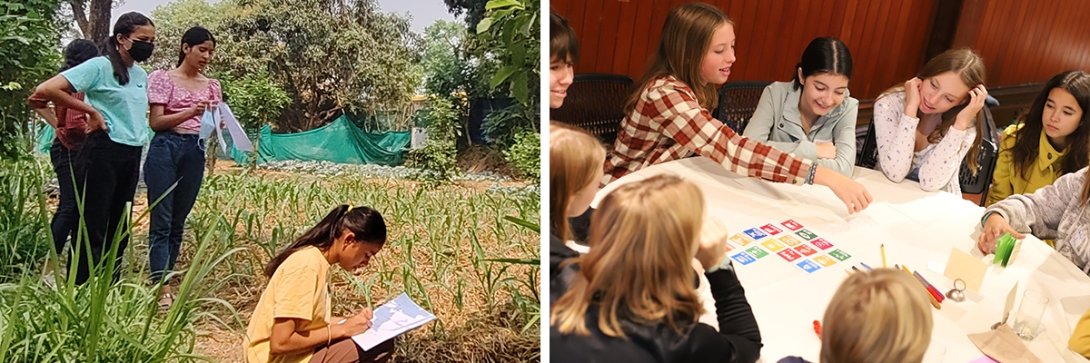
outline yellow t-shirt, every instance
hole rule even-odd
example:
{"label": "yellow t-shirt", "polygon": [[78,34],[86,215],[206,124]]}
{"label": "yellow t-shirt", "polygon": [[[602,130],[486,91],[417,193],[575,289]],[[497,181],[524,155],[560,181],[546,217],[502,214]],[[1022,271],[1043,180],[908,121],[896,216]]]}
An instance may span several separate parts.
{"label": "yellow t-shirt", "polygon": [[306,320],[296,327],[296,331],[301,332],[327,327],[330,316],[330,307],[327,281],[330,269],[330,265],[318,248],[311,246],[292,253],[278,268],[270,280],[257,305],[247,329],[246,358],[249,363],[289,363],[308,362],[313,355],[313,351],[298,354],[270,356],[270,339],[275,318],[293,318]]}
{"label": "yellow t-shirt", "polygon": [[1090,358],[1090,311],[1082,316],[1076,326],[1072,335],[1069,340],[1069,348],[1082,356]]}

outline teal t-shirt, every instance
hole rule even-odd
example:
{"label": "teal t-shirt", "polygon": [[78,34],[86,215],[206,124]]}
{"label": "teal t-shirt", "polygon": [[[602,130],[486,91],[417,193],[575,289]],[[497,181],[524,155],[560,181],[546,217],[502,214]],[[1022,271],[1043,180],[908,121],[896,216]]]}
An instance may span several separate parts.
{"label": "teal t-shirt", "polygon": [[134,65],[128,69],[130,79],[127,85],[120,85],[114,75],[110,60],[105,56],[94,58],[62,73],[76,91],[85,93],[85,102],[100,112],[104,117],[110,139],[121,144],[133,146],[143,146],[146,142],[148,134],[148,124],[147,113],[149,105],[146,91],[148,76],[145,70],[138,66]]}

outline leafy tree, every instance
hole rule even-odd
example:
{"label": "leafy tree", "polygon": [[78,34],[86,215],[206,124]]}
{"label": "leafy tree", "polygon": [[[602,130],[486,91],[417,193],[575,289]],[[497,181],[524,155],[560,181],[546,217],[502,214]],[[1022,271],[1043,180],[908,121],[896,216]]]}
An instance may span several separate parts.
{"label": "leafy tree", "polygon": [[51,20],[59,5],[59,0],[20,0],[16,2],[0,0],[0,141],[0,158],[12,158],[26,153],[20,142],[14,142],[20,134],[25,135],[29,133],[30,121],[34,119],[30,110],[25,101],[33,91],[33,87],[55,74],[60,63],[60,55],[56,48],[59,42],[59,34]]}
{"label": "leafy tree", "polygon": [[169,51],[157,52],[164,59],[152,62],[158,67],[174,66],[181,35],[188,27],[201,23],[217,36],[216,60],[209,66],[217,72],[242,77],[252,74],[266,74],[291,100],[272,122],[274,130],[285,132],[298,132],[320,127],[344,113],[364,113],[370,110],[383,110],[409,103],[421,77],[414,65],[420,62],[420,39],[410,28],[409,20],[400,15],[378,12],[375,0],[226,0],[210,6],[199,0],[187,0],[165,5],[154,12],[161,43],[172,44]]}
{"label": "leafy tree", "polygon": [[527,131],[536,131],[538,128],[540,96],[537,91],[540,80],[539,66],[540,38],[539,16],[540,0],[491,0],[487,4],[488,17],[479,22],[476,28],[480,49],[484,50],[486,56],[497,59],[500,66],[490,77],[490,87],[495,90],[506,89],[507,93],[518,102],[507,108],[490,114],[486,122],[486,134],[502,148],[507,148],[516,142],[515,135]]}
{"label": "leafy tree", "polygon": [[480,21],[484,18],[485,12],[485,7],[488,0],[444,0],[449,12],[456,16],[465,14],[465,21],[470,29],[475,29]]}
{"label": "leafy tree", "polygon": [[104,45],[104,41],[111,34],[111,14],[112,10],[121,4],[124,0],[64,0],[71,10],[71,14],[79,28],[80,32],[85,39],[91,40],[101,47]]}

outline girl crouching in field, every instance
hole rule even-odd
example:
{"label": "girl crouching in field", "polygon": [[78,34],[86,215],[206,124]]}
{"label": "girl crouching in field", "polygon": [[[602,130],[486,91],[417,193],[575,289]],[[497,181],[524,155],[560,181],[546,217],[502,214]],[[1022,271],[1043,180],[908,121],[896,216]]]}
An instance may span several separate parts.
{"label": "girl crouching in field", "polygon": [[386,225],[381,215],[372,208],[340,205],[271,260],[265,270],[269,282],[258,303],[247,330],[246,345],[247,361],[251,363],[280,362],[383,362],[388,360],[393,347],[392,339],[366,352],[359,348],[351,338],[366,331],[371,326],[372,312],[368,307],[350,318],[331,317],[329,285],[332,264],[337,264],[348,271],[368,265],[372,257],[381,250],[386,240]]}

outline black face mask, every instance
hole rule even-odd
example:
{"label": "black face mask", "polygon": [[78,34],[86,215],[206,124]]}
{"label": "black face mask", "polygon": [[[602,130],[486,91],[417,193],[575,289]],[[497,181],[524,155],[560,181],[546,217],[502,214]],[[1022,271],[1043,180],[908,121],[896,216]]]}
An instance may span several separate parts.
{"label": "black face mask", "polygon": [[154,44],[150,42],[147,42],[133,39],[132,46],[129,50],[129,54],[134,61],[139,62],[143,62],[147,60],[152,54],[154,50]]}

